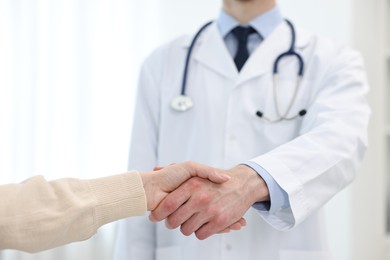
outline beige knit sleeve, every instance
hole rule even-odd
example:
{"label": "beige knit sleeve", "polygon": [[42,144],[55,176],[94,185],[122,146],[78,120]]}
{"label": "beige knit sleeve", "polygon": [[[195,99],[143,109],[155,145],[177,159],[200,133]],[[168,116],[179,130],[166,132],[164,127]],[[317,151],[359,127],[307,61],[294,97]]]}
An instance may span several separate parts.
{"label": "beige knit sleeve", "polygon": [[138,172],[132,172],[90,180],[66,179],[47,181],[41,176],[31,178],[22,183],[5,185],[0,186],[0,249],[16,249],[31,252],[35,252],[55,247],[76,241],[84,240],[92,236],[101,225],[130,216],[141,215],[146,212],[146,199],[141,178]]}
{"label": "beige knit sleeve", "polygon": [[134,172],[91,180],[90,179],[89,184],[97,202],[95,209],[95,219],[97,227],[99,227],[104,224],[130,216],[141,215],[145,214],[147,206],[145,192],[143,188],[143,184],[139,173],[134,171]]}

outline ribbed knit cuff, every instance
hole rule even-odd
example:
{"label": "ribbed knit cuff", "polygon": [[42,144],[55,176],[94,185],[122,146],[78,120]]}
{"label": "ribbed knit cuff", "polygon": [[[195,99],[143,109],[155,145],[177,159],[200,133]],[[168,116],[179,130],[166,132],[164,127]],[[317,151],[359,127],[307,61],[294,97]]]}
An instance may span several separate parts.
{"label": "ribbed knit cuff", "polygon": [[145,214],[147,207],[146,197],[141,177],[139,173],[135,171],[88,181],[92,191],[96,198],[97,202],[95,209],[95,221],[98,227],[107,223],[131,216],[141,215]]}

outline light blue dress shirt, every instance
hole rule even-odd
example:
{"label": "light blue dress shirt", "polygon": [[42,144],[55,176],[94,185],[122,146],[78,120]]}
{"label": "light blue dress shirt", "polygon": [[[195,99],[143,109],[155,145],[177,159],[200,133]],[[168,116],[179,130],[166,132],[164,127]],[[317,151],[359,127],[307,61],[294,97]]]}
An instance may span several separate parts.
{"label": "light blue dress shirt", "polygon": [[[254,204],[253,207],[258,210],[266,211],[268,210],[271,214],[281,209],[290,207],[288,198],[288,194],[284,191],[267,171],[259,165],[251,161],[243,163],[255,170],[265,181],[269,190],[270,198],[270,202],[259,202]],[[247,24],[241,24],[241,26],[250,26],[254,28],[257,33],[250,34],[248,38],[248,45],[247,47],[250,54],[261,44],[262,40],[268,37],[278,25],[284,21],[278,6],[252,20]],[[219,30],[224,40],[228,50],[233,58],[238,48],[238,44],[236,38],[230,31],[239,25],[240,23],[224,11],[222,9],[216,22]]]}

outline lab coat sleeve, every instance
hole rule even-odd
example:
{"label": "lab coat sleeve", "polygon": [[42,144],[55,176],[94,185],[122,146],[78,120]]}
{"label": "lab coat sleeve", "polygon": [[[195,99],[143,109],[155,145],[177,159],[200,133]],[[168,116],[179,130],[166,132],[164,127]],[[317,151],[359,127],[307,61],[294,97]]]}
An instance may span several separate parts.
{"label": "lab coat sleeve", "polygon": [[253,205],[255,209],[263,211],[267,211],[271,214],[281,209],[289,208],[290,207],[287,193],[283,190],[267,171],[266,171],[260,166],[256,164],[251,161],[244,164],[256,171],[260,176],[266,183],[269,193],[270,201],[262,202],[258,202]]}
{"label": "lab coat sleeve", "polygon": [[[154,59],[152,63],[149,57],[144,63],[142,67],[139,79],[137,98],[130,148],[129,159],[129,168],[138,167],[137,169],[145,171],[150,171],[153,167],[157,165],[157,156],[158,130],[159,119],[160,93],[159,86],[156,79],[162,71],[153,71],[153,68],[162,68],[155,64],[158,59]],[[139,217],[137,218],[130,218],[120,222],[118,232],[114,256],[114,260],[129,260],[134,259],[153,260],[155,248],[155,224],[149,221],[147,217]],[[161,55],[156,53],[151,56]]]}
{"label": "lab coat sleeve", "polygon": [[0,249],[15,249],[30,252],[36,252],[59,246],[76,241],[84,240],[92,236],[101,225],[130,216],[143,214],[146,210],[146,199],[141,178],[138,173],[134,172],[90,180],[66,179],[47,181],[41,176],[35,176],[19,184],[0,185]]}
{"label": "lab coat sleeve", "polygon": [[291,141],[276,148],[265,154],[250,160],[262,166],[287,193],[291,207],[287,209],[281,209],[274,213],[258,211],[261,216],[272,226],[279,230],[287,230],[296,226],[321,207],[354,179],[359,165],[362,160],[367,144],[367,131],[370,112],[366,99],[368,86],[361,57],[354,51],[344,49],[329,55],[329,65],[319,83],[308,111],[303,120],[299,136]]}

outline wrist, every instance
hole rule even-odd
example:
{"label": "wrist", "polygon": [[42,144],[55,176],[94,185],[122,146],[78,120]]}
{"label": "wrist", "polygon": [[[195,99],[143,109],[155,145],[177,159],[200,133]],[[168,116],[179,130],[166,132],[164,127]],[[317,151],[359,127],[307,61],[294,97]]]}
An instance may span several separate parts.
{"label": "wrist", "polygon": [[248,166],[244,165],[238,165],[230,170],[232,178],[239,178],[242,182],[242,187],[243,191],[248,192],[248,197],[247,195],[248,200],[251,205],[257,202],[266,202],[270,200],[269,191],[266,183],[263,179],[255,170]]}
{"label": "wrist", "polygon": [[156,206],[154,195],[156,190],[156,186],[154,182],[153,181],[153,173],[151,172],[141,172],[140,174],[143,184],[143,186],[145,193],[147,204],[147,210],[153,210]]}

